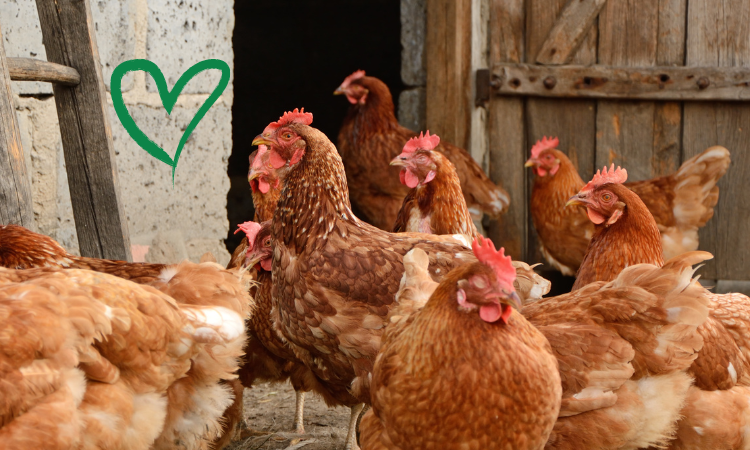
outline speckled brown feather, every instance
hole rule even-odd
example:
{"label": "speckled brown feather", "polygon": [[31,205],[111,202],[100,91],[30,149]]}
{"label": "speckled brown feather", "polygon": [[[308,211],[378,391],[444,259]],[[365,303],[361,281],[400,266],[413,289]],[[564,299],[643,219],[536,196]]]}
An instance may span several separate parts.
{"label": "speckled brown feather", "polygon": [[546,339],[519,314],[513,311],[507,324],[483,322],[476,313],[459,312],[456,297],[457,281],[489,269],[479,263],[472,263],[454,270],[445,277],[424,307],[410,316],[406,326],[401,333],[387,335],[373,373],[373,406],[361,423],[361,442],[363,450],[380,449],[424,449],[433,448],[456,449],[541,449],[557,417],[560,399],[560,384],[557,366]]}
{"label": "speckled brown feather", "polygon": [[350,389],[357,399],[369,403],[368,374],[380,345],[380,337],[403,271],[402,258],[410,249],[421,247],[430,255],[432,276],[441,277],[461,260],[456,255],[470,257],[471,253],[464,246],[387,233],[360,221],[351,212],[343,164],[333,144],[317,129],[295,123],[290,127],[306,141],[305,156],[287,175],[273,222],[274,255],[272,296],[278,303],[277,329],[292,345],[295,353],[321,380]]}
{"label": "speckled brown feather", "polygon": [[[372,224],[383,230],[391,230],[409,188],[399,183],[398,169],[390,166],[390,160],[400,153],[405,143],[417,133],[399,125],[394,113],[394,107],[390,91],[384,83],[376,78],[366,76],[351,83],[364,85],[369,91],[366,103],[351,106],[338,135],[338,149],[344,162],[347,179],[353,204],[363,213]],[[436,148],[453,163],[460,179],[464,198],[470,210],[479,214],[483,212],[494,219],[507,209],[509,196],[503,189],[492,182],[468,153],[464,150],[443,142]]]}

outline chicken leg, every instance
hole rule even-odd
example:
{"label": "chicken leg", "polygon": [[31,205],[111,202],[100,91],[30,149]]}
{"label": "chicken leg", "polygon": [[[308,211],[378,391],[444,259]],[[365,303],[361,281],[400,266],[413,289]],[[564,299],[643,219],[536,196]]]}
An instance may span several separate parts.
{"label": "chicken leg", "polygon": [[364,403],[360,403],[351,407],[351,414],[348,432],[346,441],[345,450],[361,450],[357,442],[357,438],[356,429],[359,417],[365,405]]}
{"label": "chicken leg", "polygon": [[296,390],[296,403],[294,423],[294,431],[299,434],[304,434],[305,432],[303,418],[305,398],[305,392],[300,390]]}

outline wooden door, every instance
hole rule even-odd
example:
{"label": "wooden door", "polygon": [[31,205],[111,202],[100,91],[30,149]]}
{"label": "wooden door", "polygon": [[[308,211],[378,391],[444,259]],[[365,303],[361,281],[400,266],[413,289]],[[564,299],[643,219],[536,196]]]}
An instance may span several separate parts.
{"label": "wooden door", "polygon": [[673,172],[683,161],[713,145],[723,145],[732,152],[732,165],[720,184],[720,199],[713,218],[700,233],[701,248],[714,254],[715,259],[702,270],[703,278],[718,280],[750,280],[750,235],[742,230],[750,220],[750,190],[744,186],[750,175],[750,70],[742,68],[750,65],[750,0],[534,0],[489,0],[489,49],[491,94],[488,103],[489,171],[494,180],[500,180],[512,196],[510,212],[488,232],[495,242],[506,247],[511,255],[531,263],[542,262],[528,208],[533,174],[522,166],[533,143],[545,136],[559,136],[561,150],[568,154],[584,180],[590,179],[595,169],[614,163],[627,168],[630,180],[645,179]]}

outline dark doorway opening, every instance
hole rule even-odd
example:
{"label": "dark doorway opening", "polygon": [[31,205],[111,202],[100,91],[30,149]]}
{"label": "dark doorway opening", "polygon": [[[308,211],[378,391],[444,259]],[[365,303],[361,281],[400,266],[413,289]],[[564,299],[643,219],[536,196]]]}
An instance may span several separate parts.
{"label": "dark doorway opening", "polygon": [[232,253],[243,237],[233,234],[237,224],[253,219],[254,212],[247,177],[252,139],[285,111],[300,107],[314,114],[313,126],[321,130],[335,143],[339,129],[349,105],[345,98],[331,95],[347,75],[359,69],[381,79],[389,86],[396,102],[403,87],[400,76],[401,60],[400,27],[400,0],[237,0],[235,4],[234,61],[233,149],[229,162],[228,173],[231,183],[227,204],[230,228],[226,243],[227,249]]}

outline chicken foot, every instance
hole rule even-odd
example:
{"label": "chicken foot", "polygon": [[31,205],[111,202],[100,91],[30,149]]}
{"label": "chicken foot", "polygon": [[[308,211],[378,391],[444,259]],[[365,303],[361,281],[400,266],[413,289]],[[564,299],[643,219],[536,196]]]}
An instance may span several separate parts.
{"label": "chicken foot", "polygon": [[351,407],[351,414],[348,432],[346,442],[345,450],[361,450],[357,442],[357,435],[356,431],[358,420],[363,409],[365,405],[364,403],[360,403]]}
{"label": "chicken foot", "polygon": [[294,424],[294,431],[299,434],[304,434],[305,432],[303,418],[305,398],[305,392],[300,390],[295,391],[296,395],[296,402]]}

